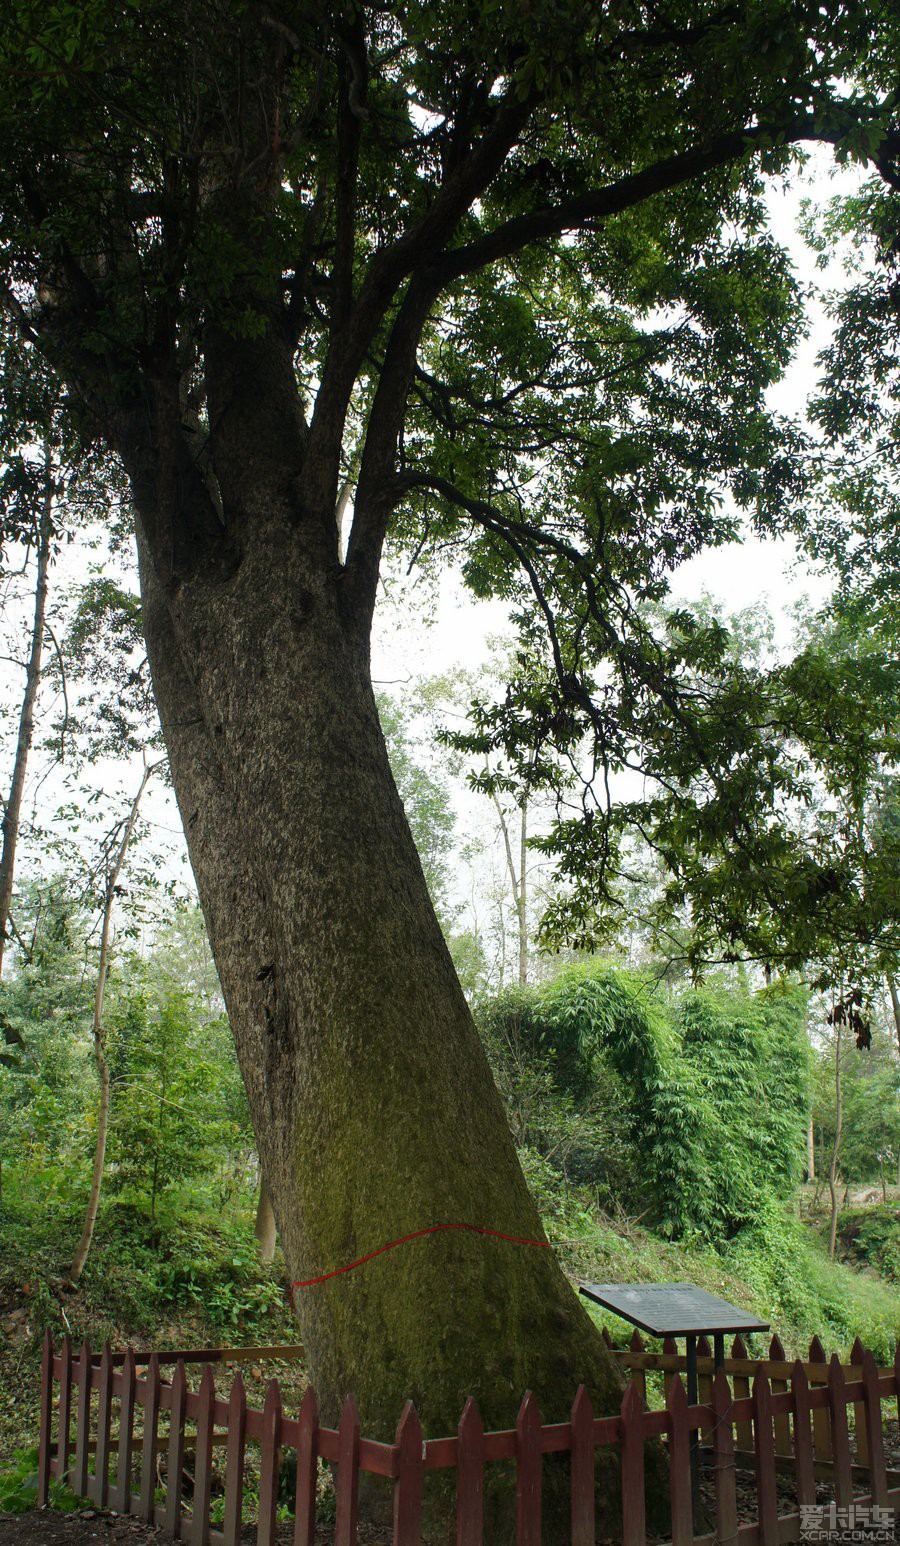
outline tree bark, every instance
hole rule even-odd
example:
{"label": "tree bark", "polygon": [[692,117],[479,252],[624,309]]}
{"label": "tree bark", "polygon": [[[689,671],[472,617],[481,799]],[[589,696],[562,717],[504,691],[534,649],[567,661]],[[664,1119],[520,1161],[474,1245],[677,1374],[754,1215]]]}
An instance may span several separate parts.
{"label": "tree bark", "polygon": [[76,1283],[80,1279],[91,1247],[99,1205],[104,1170],[110,1106],[110,1083],[103,1012],[106,984],[109,966],[111,923],[118,879],[122,869],[136,822],[140,803],[154,768],[145,759],[142,778],[128,815],[107,876],[92,1024],[93,1051],[100,1082],[97,1127],[91,1185],[82,1233],[69,1274],[71,1281]]}
{"label": "tree bark", "polygon": [[24,692],[20,714],[11,784],[2,819],[2,845],[0,849],[0,973],[2,967],[12,900],[16,854],[27,765],[33,739],[35,706],[40,682],[46,615],[52,535],[52,504],[53,498],[51,453],[48,445],[45,449],[45,473],[44,506],[38,526],[34,610]]}
{"label": "tree bark", "polygon": [[[139,539],[145,635],[178,802],[248,1095],[261,1160],[291,1278],[299,1282],[331,1272],[408,1233],[442,1223],[468,1223],[543,1243],[543,1227],[525,1182],[483,1050],[444,942],[389,766],[369,674],[367,634],[340,612],[340,572],[310,558],[293,516],[273,514],[226,581],[162,586],[145,539]],[[445,1232],[410,1241],[347,1273],[296,1291],[297,1313],[325,1420],[335,1421],[345,1394],[355,1392],[367,1435],[390,1438],[407,1397],[415,1399],[426,1433],[453,1433],[467,1396],[476,1395],[487,1427],[511,1425],[525,1389],[536,1393],[546,1420],[564,1420],[579,1382],[585,1381],[600,1413],[617,1410],[622,1378],[550,1250],[465,1232]]]}
{"label": "tree bark", "polygon": [[267,1264],[272,1262],[274,1257],[277,1233],[275,1218],[269,1193],[262,1172],[260,1178],[259,1195],[254,1227],[254,1231],[261,1261]]}
{"label": "tree bark", "polygon": [[808,1124],[807,1137],[807,1180],[813,1182],[816,1178],[815,1155],[815,1140],[814,1119],[812,1113],[810,1113]]}

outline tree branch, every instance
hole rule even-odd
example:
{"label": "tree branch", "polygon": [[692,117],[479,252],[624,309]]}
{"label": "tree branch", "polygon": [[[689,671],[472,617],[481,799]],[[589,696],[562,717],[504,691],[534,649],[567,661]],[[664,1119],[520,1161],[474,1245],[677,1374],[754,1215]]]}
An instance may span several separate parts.
{"label": "tree branch", "polygon": [[777,138],[787,143],[806,141],[834,143],[843,136],[837,131],[817,128],[812,118],[804,118],[786,126],[768,125],[749,126],[721,136],[709,146],[675,154],[612,183],[571,200],[510,219],[476,241],[443,253],[429,265],[439,288],[517,252],[530,243],[585,228],[628,209],[659,193],[670,191],[700,175],[715,170],[753,149],[761,141],[767,145]]}
{"label": "tree branch", "polygon": [[[410,229],[390,245],[376,253],[346,325],[333,331],[324,365],[311,426],[308,464],[312,499],[325,501],[337,480],[340,435],[354,383],[377,330],[401,285],[434,251],[442,249],[468,209],[503,166],[506,157],[520,135],[534,104],[532,97],[520,98],[514,89],[499,103],[491,128],[445,180],[428,210]],[[443,280],[434,283],[432,298],[439,293]]]}

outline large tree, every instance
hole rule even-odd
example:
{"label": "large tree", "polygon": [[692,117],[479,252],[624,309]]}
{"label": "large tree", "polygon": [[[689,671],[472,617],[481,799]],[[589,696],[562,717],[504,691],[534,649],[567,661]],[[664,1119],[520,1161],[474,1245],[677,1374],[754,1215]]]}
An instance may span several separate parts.
{"label": "large tree", "polygon": [[[642,612],[678,561],[735,532],[721,490],[769,522],[800,492],[795,438],[766,414],[763,391],[787,361],[800,312],[787,261],[766,231],[761,182],[802,142],[823,139],[891,169],[897,146],[895,97],[859,64],[892,44],[872,4],[797,5],[784,0],[603,8],[581,3],[305,3],[13,0],[3,20],[0,201],[7,315],[27,349],[39,350],[65,383],[73,422],[117,456],[131,484],[148,657],[187,840],[246,1082],[258,1143],[292,1277],[310,1279],[412,1230],[455,1221],[540,1240],[542,1230],[432,907],[387,759],[369,676],[369,633],[385,541],[409,544],[416,556],[459,549],[472,588],[507,597],[547,672],[512,685],[497,733],[510,757],[527,738],[529,768],[571,754],[590,735],[600,781],[647,739],[683,747],[675,794],[723,798],[736,762],[720,719],[709,732],[685,667],[699,640],[660,641]],[[327,1415],[354,1388],[368,1433],[388,1433],[412,1393],[430,1432],[451,1428],[471,1391],[491,1424],[508,1422],[528,1385],[549,1417],[562,1417],[580,1379],[608,1409],[617,1384],[590,1322],[548,1250],[458,1231],[420,1238],[351,1273],[297,1293],[301,1329]],[[608,860],[602,801],[559,827],[588,863]],[[755,795],[752,757],[726,812],[734,823]]]}

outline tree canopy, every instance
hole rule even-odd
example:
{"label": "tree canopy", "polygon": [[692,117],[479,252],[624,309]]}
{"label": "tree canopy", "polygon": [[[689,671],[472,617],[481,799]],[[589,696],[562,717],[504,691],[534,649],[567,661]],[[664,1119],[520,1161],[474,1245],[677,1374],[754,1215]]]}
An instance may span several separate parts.
{"label": "tree canopy", "polygon": [[[528,664],[476,730],[478,748],[501,747],[535,779],[558,782],[559,756],[582,768],[586,740],[594,785],[547,841],[570,885],[547,924],[549,939],[583,943],[596,936],[596,909],[616,875],[622,831],[639,824],[688,887],[704,889],[703,870],[722,899],[715,925],[726,946],[745,946],[746,886],[780,895],[787,867],[814,906],[835,883],[813,848],[802,852],[766,808],[809,793],[795,751],[817,760],[816,727],[849,686],[810,670],[771,682],[727,659],[723,631],[683,613],[662,631],[648,617],[678,563],[735,535],[743,511],[762,529],[802,526],[818,550],[847,555],[872,542],[889,561],[892,499],[883,462],[860,457],[827,484],[833,498],[872,534],[848,545],[842,522],[808,524],[819,467],[799,427],[768,411],[764,392],[785,366],[803,317],[799,285],[766,220],[763,186],[816,140],[875,169],[867,192],[832,216],[832,227],[874,230],[882,266],[842,302],[829,379],[817,412],[828,435],[858,453],[889,414],[892,388],[879,362],[892,359],[893,189],[897,179],[896,28],[884,6],[758,4],[616,8],[614,17],[586,5],[368,8],[194,4],[14,6],[4,29],[1,204],[7,323],[66,380],[68,420],[87,446],[101,439],[120,454],[136,488],[153,483],[159,529],[148,532],[168,583],[237,566],[253,532],[242,516],[247,481],[302,479],[304,506],[329,511],[324,553],[340,568],[342,605],[366,627],[384,541],[424,564],[456,556],[473,591],[507,598],[524,634]],[[632,766],[649,775],[649,800],[613,807],[609,777]],[[243,417],[242,449],[225,454],[225,431]],[[153,469],[159,453],[167,458],[166,488]],[[267,390],[248,385],[265,360]]]}

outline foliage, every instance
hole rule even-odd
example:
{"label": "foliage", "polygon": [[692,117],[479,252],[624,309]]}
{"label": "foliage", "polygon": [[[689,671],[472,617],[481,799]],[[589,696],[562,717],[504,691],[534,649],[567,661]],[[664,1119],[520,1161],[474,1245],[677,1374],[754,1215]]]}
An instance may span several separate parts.
{"label": "foliage", "polygon": [[[838,1171],[846,1182],[871,1184],[882,1176],[889,1182],[897,1176],[900,1159],[900,1059],[897,1055],[893,1034],[876,1020],[870,1048],[858,1048],[852,1037],[843,1036],[841,1056],[843,1122]],[[815,1050],[813,1111],[821,1170],[826,1170],[834,1138],[836,1097],[833,1041],[827,1039]]]}
{"label": "foliage", "polygon": [[806,993],[778,986],[753,996],[720,990],[701,990],[682,995],[679,1006],[683,1054],[690,1063],[708,1102],[709,1116],[702,1133],[700,1169],[693,1183],[706,1194],[709,1219],[716,1237],[727,1237],[756,1222],[765,1211],[768,1197],[789,1198],[799,1178],[808,1117],[810,1060],[805,1031]]}
{"label": "foliage", "polygon": [[[38,1449],[17,1451],[9,1466],[0,1470],[0,1512],[18,1514],[27,1512],[35,1506],[38,1480]],[[52,1508],[64,1511],[71,1511],[87,1505],[70,1488],[55,1478],[51,1478],[49,1488],[49,1503]]]}
{"label": "foliage", "polygon": [[83,1140],[85,1109],[92,1099],[92,1067],[88,1042],[92,1004],[92,985],[86,973],[83,939],[86,921],[83,911],[73,904],[67,886],[60,880],[41,888],[24,888],[18,920],[27,946],[0,983],[0,1010],[4,1047],[0,1060],[0,1162],[16,1159],[34,1167],[77,1153]]}
{"label": "foliage", "polygon": [[838,1238],[843,1259],[874,1269],[881,1276],[900,1286],[900,1208],[882,1206],[877,1208],[842,1211],[838,1217]]}
{"label": "foliage", "polygon": [[188,992],[170,989],[154,1003],[139,987],[140,973],[131,972],[131,994],[121,998],[110,1020],[109,1055],[113,1103],[109,1157],[112,1189],[146,1199],[153,1219],[161,1192],[190,1178],[201,1186],[217,1169],[237,1167],[254,1149],[246,1100],[235,1060],[230,1029],[224,1016],[205,1021]]}
{"label": "foliage", "polygon": [[789,1196],[799,1174],[808,1108],[808,1059],[805,1035],[805,995],[781,987],[752,996],[734,989],[687,992],[667,1005],[640,976],[593,965],[569,969],[543,988],[511,990],[481,1007],[479,1021],[510,1112],[514,1135],[567,1176],[590,1183],[628,1208],[649,1212],[664,1233],[726,1240],[756,1220],[769,1199]]}

